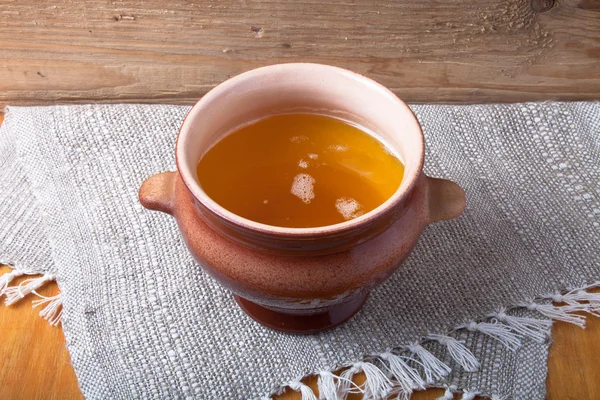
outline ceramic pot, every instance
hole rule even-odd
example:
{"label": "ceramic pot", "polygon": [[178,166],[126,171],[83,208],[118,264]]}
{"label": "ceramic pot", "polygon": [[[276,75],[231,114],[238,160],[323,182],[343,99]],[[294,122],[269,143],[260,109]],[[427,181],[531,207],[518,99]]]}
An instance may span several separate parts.
{"label": "ceramic pot", "polygon": [[[181,127],[175,149],[178,172],[163,172],[148,178],[140,187],[139,198],[144,207],[168,213],[174,217],[190,252],[205,270],[232,292],[239,305],[250,317],[271,328],[287,332],[310,333],[333,327],[349,319],[361,308],[371,290],[390,276],[411,252],[424,228],[430,223],[459,217],[465,206],[464,191],[453,182],[424,176],[422,171],[424,159],[424,138],[417,120],[407,105],[386,88],[368,78],[340,68],[315,64],[282,64],[256,69],[230,79],[209,92],[192,108]],[[334,225],[311,228],[284,228],[257,223],[229,212],[206,195],[197,179],[196,166],[203,154],[221,138],[238,127],[266,116],[293,112],[309,112],[329,115],[351,121],[375,133],[405,164],[405,175],[400,187],[387,201],[372,211],[354,219]]]}

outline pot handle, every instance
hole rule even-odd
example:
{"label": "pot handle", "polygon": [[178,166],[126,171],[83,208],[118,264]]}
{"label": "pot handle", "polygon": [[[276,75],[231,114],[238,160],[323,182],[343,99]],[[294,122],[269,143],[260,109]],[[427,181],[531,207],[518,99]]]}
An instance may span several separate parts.
{"label": "pot handle", "polygon": [[428,217],[429,223],[456,218],[462,214],[466,206],[466,199],[464,190],[457,184],[449,180],[434,178],[425,176],[427,188],[428,210]]}
{"label": "pot handle", "polygon": [[146,179],[142,184],[139,190],[138,197],[141,204],[148,209],[164,212],[172,215],[174,210],[175,202],[175,183],[178,172],[176,171],[169,171],[154,175]]}

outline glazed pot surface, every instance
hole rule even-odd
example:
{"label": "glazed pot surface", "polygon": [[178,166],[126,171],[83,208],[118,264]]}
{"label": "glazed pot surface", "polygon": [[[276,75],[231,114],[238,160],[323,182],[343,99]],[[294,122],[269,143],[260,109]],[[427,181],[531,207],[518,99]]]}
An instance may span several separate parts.
{"label": "glazed pot surface", "polygon": [[[452,182],[422,176],[412,192],[403,215],[380,234],[356,244],[348,249],[329,254],[313,255],[309,253],[290,255],[274,247],[261,249],[243,244],[220,233],[211,227],[199,210],[196,202],[177,172],[167,172],[150,177],[142,186],[139,198],[145,207],[166,212],[174,216],[187,246],[193,256],[205,270],[232,292],[243,309],[255,319],[270,327],[284,331],[310,333],[334,326],[345,321],[355,314],[365,301],[369,291],[389,277],[414,248],[422,231],[429,223],[442,219],[448,219],[459,214],[464,206],[464,195],[461,189]],[[440,209],[440,203],[446,207]]]}
{"label": "glazed pot surface", "polygon": [[[231,79],[209,92],[190,112],[180,129],[176,151],[178,171],[158,174],[146,180],[140,190],[140,201],[147,208],[165,212],[174,216],[189,250],[204,269],[232,292],[241,308],[254,319],[271,328],[298,333],[311,333],[337,325],[352,317],[360,308],[373,288],[389,277],[411,252],[424,228],[431,222],[458,217],[465,207],[464,191],[453,182],[426,177],[422,173],[424,154],[424,140],[419,124],[409,108],[391,92],[377,83],[359,75],[339,68],[312,64],[285,64],[261,68]],[[397,155],[405,165],[405,176],[398,190],[382,205],[360,217],[335,225],[312,228],[287,228],[265,225],[239,217],[220,206],[204,193],[195,173],[195,167],[202,155],[223,136],[242,125],[271,114],[312,111],[339,117],[367,127]]]}

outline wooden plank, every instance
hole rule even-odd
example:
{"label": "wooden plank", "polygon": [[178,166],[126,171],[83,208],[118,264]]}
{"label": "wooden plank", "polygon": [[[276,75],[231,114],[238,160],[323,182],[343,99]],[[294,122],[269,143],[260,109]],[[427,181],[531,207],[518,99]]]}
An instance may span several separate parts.
{"label": "wooden plank", "polygon": [[[76,378],[65,343],[64,336],[61,329],[50,325],[38,315],[40,309],[32,309],[31,296],[9,307],[5,307],[3,298],[0,307],[0,399],[66,399],[78,400],[83,398],[78,386]],[[46,296],[52,296],[59,292],[56,285],[52,283],[38,292]],[[11,271],[8,267],[0,266],[0,275]],[[12,282],[18,283],[26,278],[22,277]]]}
{"label": "wooden plank", "polygon": [[210,89],[227,78],[252,68],[280,62],[319,62],[346,67],[376,79],[410,102],[456,102],[460,103],[560,99],[600,99],[600,8],[598,0],[512,0],[336,0],[328,2],[313,0],[205,1],[201,2],[152,0],[107,2],[103,0],[73,1],[5,1],[0,6],[0,105],[102,102],[193,103]]}

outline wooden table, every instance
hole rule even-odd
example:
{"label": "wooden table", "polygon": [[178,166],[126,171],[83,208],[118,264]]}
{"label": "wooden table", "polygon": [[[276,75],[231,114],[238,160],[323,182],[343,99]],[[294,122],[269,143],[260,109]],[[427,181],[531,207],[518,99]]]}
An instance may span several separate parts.
{"label": "wooden table", "polygon": [[318,62],[338,65],[363,73],[389,87],[409,102],[496,102],[559,99],[600,99],[600,16],[598,0],[332,0],[271,0],[173,1],[157,0],[108,2],[104,0],[1,1],[0,5],[0,104],[27,104],[109,102],[193,103],[215,85],[234,75],[255,67],[282,62]]}
{"label": "wooden table", "polygon": [[[190,104],[226,78],[258,66],[282,62],[321,62],[349,68],[378,80],[409,102],[441,102],[462,103],[543,100],[600,100],[600,0],[367,0],[322,2],[317,0],[267,1],[116,1],[0,1],[0,107],[7,104],[20,105],[61,103],[128,102]],[[0,399],[81,398],[60,328],[52,328],[30,308],[31,298],[10,307],[0,306]],[[554,343],[550,349],[548,388],[550,399],[600,399],[600,325],[600,319],[590,318],[586,331],[560,322],[553,329]],[[416,399],[434,399],[442,392],[430,390],[412,396]],[[49,285],[42,293],[55,293],[56,285]],[[292,392],[281,397],[287,399],[300,398]]]}

